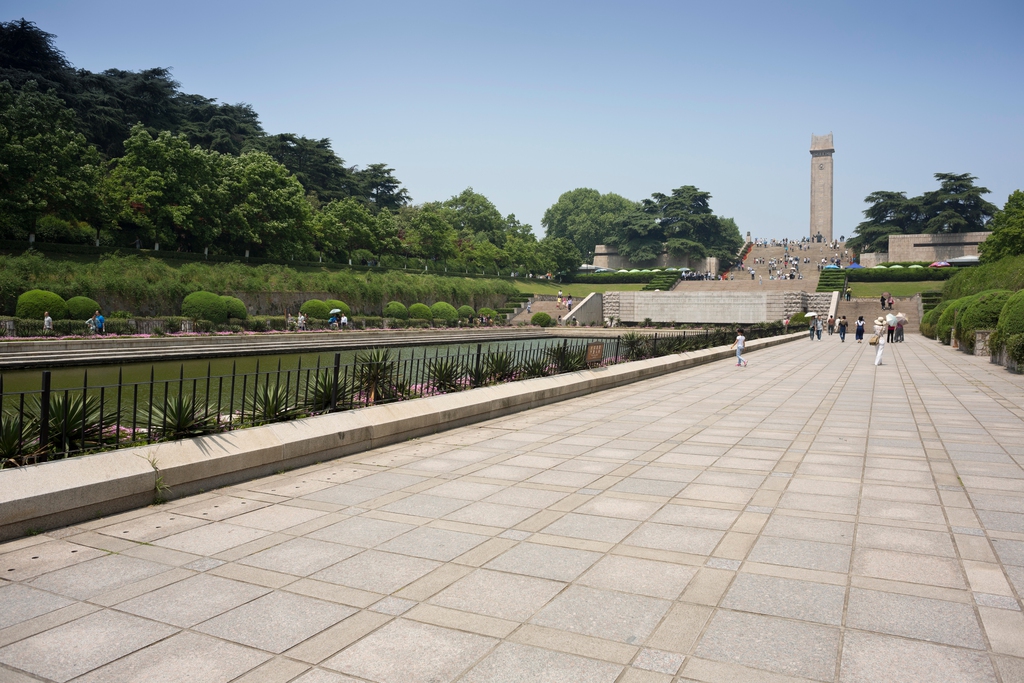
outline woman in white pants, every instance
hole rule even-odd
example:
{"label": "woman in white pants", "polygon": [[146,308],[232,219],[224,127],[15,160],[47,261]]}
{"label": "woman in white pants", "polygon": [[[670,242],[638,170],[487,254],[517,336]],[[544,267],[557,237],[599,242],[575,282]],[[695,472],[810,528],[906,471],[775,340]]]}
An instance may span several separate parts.
{"label": "woman in white pants", "polygon": [[876,348],[876,356],[874,364],[877,366],[882,365],[882,360],[884,349],[886,342],[886,336],[888,328],[886,320],[880,317],[874,321],[874,333],[878,340]]}

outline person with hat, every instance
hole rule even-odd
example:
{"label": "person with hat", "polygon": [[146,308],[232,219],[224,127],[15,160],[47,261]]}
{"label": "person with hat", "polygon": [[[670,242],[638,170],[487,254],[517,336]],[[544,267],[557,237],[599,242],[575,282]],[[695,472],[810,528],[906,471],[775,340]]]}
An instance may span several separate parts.
{"label": "person with hat", "polygon": [[882,361],[883,353],[886,342],[887,323],[884,317],[879,317],[874,322],[874,334],[877,339],[875,365],[879,366],[883,364]]}

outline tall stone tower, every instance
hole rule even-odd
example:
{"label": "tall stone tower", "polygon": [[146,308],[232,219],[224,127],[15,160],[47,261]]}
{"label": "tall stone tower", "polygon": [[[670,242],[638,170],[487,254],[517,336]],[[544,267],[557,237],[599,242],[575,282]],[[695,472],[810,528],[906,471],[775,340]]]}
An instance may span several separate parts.
{"label": "tall stone tower", "polygon": [[833,240],[833,135],[829,134],[820,136],[813,135],[810,149],[811,159],[810,233],[810,237],[815,240],[819,234],[827,241]]}

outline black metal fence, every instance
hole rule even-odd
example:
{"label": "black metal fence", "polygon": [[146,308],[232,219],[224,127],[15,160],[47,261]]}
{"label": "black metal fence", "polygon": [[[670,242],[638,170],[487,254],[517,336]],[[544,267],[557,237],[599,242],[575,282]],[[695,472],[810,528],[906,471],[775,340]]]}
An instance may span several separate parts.
{"label": "black metal fence", "polygon": [[[482,345],[426,355],[380,347],[358,352],[353,362],[342,364],[340,352],[332,362],[286,369],[256,365],[254,372],[236,372],[234,365],[230,374],[185,378],[182,365],[177,379],[157,379],[151,366],[149,380],[124,382],[120,370],[116,384],[90,386],[86,370],[81,387],[52,389],[50,371],[43,371],[39,390],[5,393],[0,373],[0,467],[20,466],[100,450],[108,450],[231,430],[314,415],[465,390],[478,387],[580,370],[592,365],[605,365],[711,347],[732,342],[732,329],[667,331],[652,335],[631,332],[615,338],[555,339],[494,346]],[[781,324],[769,324],[747,331],[748,340],[782,333]]]}

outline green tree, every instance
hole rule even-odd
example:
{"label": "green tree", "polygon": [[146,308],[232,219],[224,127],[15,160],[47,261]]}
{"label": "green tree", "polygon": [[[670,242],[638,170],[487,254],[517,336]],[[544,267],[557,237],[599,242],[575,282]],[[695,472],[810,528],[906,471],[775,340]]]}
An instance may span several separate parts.
{"label": "green tree", "polygon": [[418,257],[435,260],[443,260],[453,257],[456,253],[456,231],[446,219],[446,213],[436,204],[427,204],[420,208],[411,219],[409,233],[406,237],[406,243],[411,252]]}
{"label": "green tree", "polygon": [[1024,192],[1016,190],[1009,197],[1002,211],[997,213],[988,225],[993,232],[979,247],[982,262],[987,263],[994,262],[1006,257],[1024,254]]}
{"label": "green tree", "polygon": [[365,197],[375,211],[387,209],[393,212],[407,205],[411,200],[407,191],[394,176],[394,169],[388,168],[385,163],[372,164],[364,169],[355,171],[356,181],[358,185],[360,195]]}
{"label": "green tree", "polygon": [[848,241],[848,246],[857,253],[870,252],[884,252],[888,250],[888,237],[892,234],[909,234],[917,230],[923,219],[923,210],[919,198],[908,199],[905,192],[885,191],[877,191],[868,195],[864,201],[870,205],[863,212],[866,219],[856,227],[854,237]]}
{"label": "green tree", "polygon": [[670,195],[656,193],[641,202],[639,206],[615,223],[608,242],[616,246],[620,254],[635,262],[655,260],[664,248],[674,255],[697,259],[713,256],[726,263],[733,263],[743,245],[743,239],[734,220],[721,218],[713,214],[710,205],[711,194],[692,186],[683,186],[672,191]]}
{"label": "green tree", "polygon": [[583,258],[573,242],[567,238],[545,237],[538,245],[543,263],[554,273],[575,273],[583,262]]}
{"label": "green tree", "polygon": [[311,214],[302,185],[285,167],[264,152],[250,152],[237,157],[222,155],[219,160],[224,170],[223,192],[226,209],[224,223],[229,252],[237,254],[248,248],[256,255],[264,255],[282,258],[311,256],[315,234],[311,229]]}
{"label": "green tree", "polygon": [[592,255],[596,244],[602,244],[614,233],[616,225],[627,217],[638,205],[634,202],[614,193],[602,194],[596,190],[588,188],[579,188],[563,193],[557,202],[547,209],[542,220],[548,237],[564,237],[573,241],[579,251],[588,257]]}
{"label": "green tree", "polygon": [[266,152],[283,165],[295,176],[307,191],[325,203],[359,195],[362,191],[353,170],[344,165],[344,161],[334,152],[330,139],[324,138],[317,140],[294,134],[276,134],[257,139],[250,143],[252,147]]}
{"label": "green tree", "polygon": [[[113,161],[107,192],[122,227],[163,245],[193,252],[213,245],[221,233],[221,218],[225,200],[221,184],[223,170],[219,155],[191,146],[183,135],[176,137],[165,131],[154,137],[140,124],[134,127],[125,145],[125,155]],[[241,229],[236,220],[235,231]]]}
{"label": "green tree", "polygon": [[337,201],[333,201],[322,208],[315,216],[314,223],[318,248],[330,256],[336,258],[355,250],[364,249],[376,254],[381,252],[377,236],[378,220],[369,211],[363,203],[353,197]]}
{"label": "green tree", "polygon": [[63,105],[57,97],[39,92],[34,82],[29,82],[16,94],[9,82],[0,82],[0,224],[6,237],[22,238],[32,231],[40,218],[50,215],[66,220],[81,219],[91,221],[98,230],[103,213],[97,190],[102,176],[99,155],[76,129],[74,113]]}
{"label": "green tree", "polygon": [[987,188],[974,186],[975,177],[969,174],[936,173],[934,177],[940,182],[940,188],[922,196],[921,201],[925,216],[923,233],[959,233],[985,230],[988,222],[998,210],[996,206],[984,199],[982,195],[991,193]]}
{"label": "green tree", "polygon": [[462,238],[474,238],[480,236],[499,247],[504,245],[509,225],[494,205],[484,195],[474,192],[472,188],[468,188],[461,193],[444,202],[443,206],[450,211],[449,221]]}

